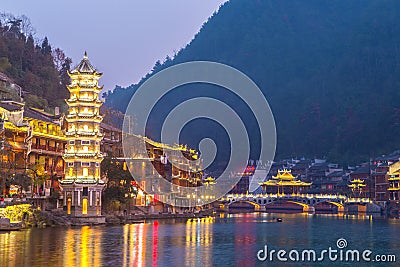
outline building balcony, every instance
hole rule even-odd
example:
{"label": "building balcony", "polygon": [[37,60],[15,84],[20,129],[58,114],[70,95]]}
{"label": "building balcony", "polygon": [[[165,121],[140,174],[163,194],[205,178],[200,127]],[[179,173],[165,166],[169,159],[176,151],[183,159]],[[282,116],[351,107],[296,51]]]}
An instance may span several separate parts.
{"label": "building balcony", "polygon": [[392,186],[387,189],[390,191],[400,191],[400,186]]}
{"label": "building balcony", "polygon": [[63,134],[61,130],[53,130],[49,131],[46,129],[34,128],[33,131],[33,136],[41,136],[51,138],[56,138],[58,139],[63,138]]}
{"label": "building balcony", "polygon": [[85,106],[89,107],[98,108],[103,104],[103,102],[99,100],[94,100],[88,101],[90,100],[82,101],[81,99],[77,99],[73,101],[67,101],[67,105],[70,107],[74,107]]}
{"label": "building balcony", "polygon": [[68,152],[63,155],[64,158],[73,158],[77,157],[82,158],[93,158],[102,159],[104,157],[103,154],[102,154],[98,152]]}
{"label": "building balcony", "polygon": [[50,146],[44,145],[32,144],[31,147],[31,149],[43,150],[47,151],[58,152],[63,152],[64,150],[63,148]]}
{"label": "building balcony", "polygon": [[79,121],[88,121],[101,122],[103,118],[103,117],[97,114],[81,113],[77,113],[79,114],[73,113],[75,114],[69,114],[66,116],[68,122]]}
{"label": "building balcony", "polygon": [[84,131],[80,130],[78,131],[69,131],[64,134],[67,136],[77,136],[75,135],[84,136],[94,136],[103,137],[103,134],[99,132],[95,131]]}
{"label": "building balcony", "polygon": [[47,155],[58,156],[62,156],[63,154],[63,152],[61,151],[52,151],[44,149],[40,149],[32,148],[31,151],[31,153],[42,154]]}

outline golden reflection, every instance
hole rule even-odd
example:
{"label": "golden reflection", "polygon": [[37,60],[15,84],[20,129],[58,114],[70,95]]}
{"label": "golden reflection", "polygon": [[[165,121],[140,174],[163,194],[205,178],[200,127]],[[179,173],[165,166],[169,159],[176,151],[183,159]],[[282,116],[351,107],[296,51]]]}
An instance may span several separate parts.
{"label": "golden reflection", "polygon": [[0,232],[0,266],[18,267],[26,265],[26,257],[20,257],[21,254],[26,255],[31,252],[31,248],[29,245],[31,241],[31,229],[22,231],[6,232]]}
{"label": "golden reflection", "polygon": [[12,253],[13,252],[6,248],[15,246],[15,240],[13,240],[13,233],[11,232],[12,233],[1,234],[0,237],[0,243],[2,244],[6,244],[5,248],[2,248],[1,251],[1,256],[0,260],[1,266],[6,266],[7,262],[9,265],[10,266],[16,266],[14,261],[15,257],[13,257]]}
{"label": "golden reflection", "polygon": [[81,257],[80,263],[81,261],[81,267],[87,267],[89,266],[88,253],[89,247],[88,249],[89,243],[89,230],[90,232],[89,226],[83,226],[81,230],[81,247],[80,251]]}
{"label": "golden reflection", "polygon": [[102,236],[102,232],[95,228],[91,228],[90,226],[84,226],[80,229],[68,229],[65,234],[64,249],[65,255],[69,255],[63,258],[63,266],[80,266],[84,267],[93,266],[101,266],[101,258],[102,252],[100,243]]}
{"label": "golden reflection", "polygon": [[[186,225],[186,232],[185,255],[185,266],[196,266],[203,265],[207,266],[212,265],[212,257],[213,233],[212,225],[214,222],[214,218],[210,217],[204,218],[198,218],[188,219]],[[203,255],[201,260],[195,255]]]}
{"label": "golden reflection", "polygon": [[75,263],[76,255],[74,247],[75,243],[75,230],[71,229],[70,229],[66,231],[64,246],[65,255],[68,255],[68,257],[64,257],[63,260],[64,258],[63,266],[73,266],[77,265]]}

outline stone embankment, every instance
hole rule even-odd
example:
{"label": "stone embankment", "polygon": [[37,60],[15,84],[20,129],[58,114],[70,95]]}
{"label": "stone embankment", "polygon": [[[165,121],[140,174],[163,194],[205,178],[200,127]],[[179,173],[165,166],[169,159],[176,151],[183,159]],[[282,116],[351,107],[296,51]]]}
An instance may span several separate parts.
{"label": "stone embankment", "polygon": [[58,226],[71,226],[72,224],[71,220],[68,217],[57,212],[50,212],[46,211],[34,210],[32,214],[25,222],[26,227],[36,227],[40,228]]}
{"label": "stone embankment", "polygon": [[132,215],[114,214],[110,214],[106,215],[106,222],[108,225],[119,224],[135,223],[142,222],[147,220],[170,219],[174,219],[197,218],[202,218],[214,215],[214,210],[204,211],[195,213],[191,212],[185,213],[158,213],[138,214]]}

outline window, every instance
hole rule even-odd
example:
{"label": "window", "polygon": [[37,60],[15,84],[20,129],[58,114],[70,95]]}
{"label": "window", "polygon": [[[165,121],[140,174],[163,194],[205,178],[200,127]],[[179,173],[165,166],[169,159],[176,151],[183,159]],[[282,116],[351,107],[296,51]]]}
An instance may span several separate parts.
{"label": "window", "polygon": [[90,140],[81,140],[81,145],[90,145]]}
{"label": "window", "polygon": [[83,168],[83,176],[86,177],[88,176],[88,168]]}
{"label": "window", "polygon": [[75,141],[74,140],[70,140],[69,143],[70,145],[74,145],[75,143]]}
{"label": "window", "polygon": [[90,162],[81,162],[81,166],[84,167],[90,167]]}
{"label": "window", "polygon": [[74,162],[68,162],[68,167],[73,167],[74,166]]}
{"label": "window", "polygon": [[95,163],[95,166],[98,167],[101,165],[99,163]]}

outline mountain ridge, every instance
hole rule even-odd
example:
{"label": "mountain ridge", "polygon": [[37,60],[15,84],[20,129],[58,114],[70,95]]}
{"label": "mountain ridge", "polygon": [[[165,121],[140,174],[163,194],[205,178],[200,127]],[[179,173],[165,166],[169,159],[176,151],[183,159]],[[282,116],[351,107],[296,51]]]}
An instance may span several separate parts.
{"label": "mountain ridge", "polygon": [[[191,42],[171,59],[167,57],[163,62],[157,62],[150,73],[143,78],[140,82],[125,89],[119,87],[112,93],[105,94],[106,105],[124,111],[124,107],[138,86],[154,74],[172,65],[195,60],[207,60],[227,64],[240,70],[252,78],[261,89],[269,102],[276,121],[278,138],[277,157],[305,156],[312,157],[325,157],[333,160],[350,162],[368,159],[373,156],[397,149],[396,134],[400,129],[400,105],[396,102],[400,95],[400,27],[396,21],[400,21],[400,3],[394,0],[342,1],[253,1],[231,0],[223,5],[204,25]],[[192,143],[189,136],[185,141]]]}

